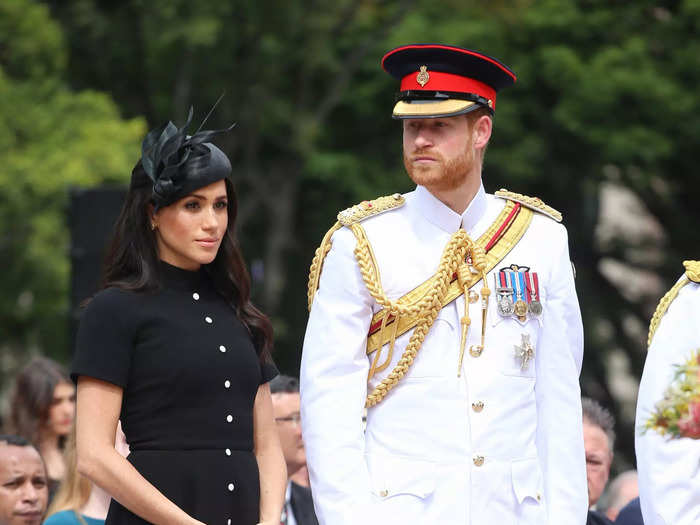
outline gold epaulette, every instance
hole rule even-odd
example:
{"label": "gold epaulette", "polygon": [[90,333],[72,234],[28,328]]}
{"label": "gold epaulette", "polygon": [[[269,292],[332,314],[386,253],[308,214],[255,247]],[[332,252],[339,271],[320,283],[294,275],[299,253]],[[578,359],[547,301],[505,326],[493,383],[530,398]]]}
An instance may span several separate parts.
{"label": "gold epaulette", "polygon": [[563,217],[561,213],[555,209],[547,205],[540,199],[536,197],[532,197],[509,191],[505,189],[499,189],[494,195],[501,198],[518,202],[524,206],[541,213],[551,218],[557,222],[561,222]]}
{"label": "gold epaulette", "polygon": [[331,248],[331,238],[334,233],[343,226],[350,227],[368,218],[405,205],[405,199],[399,192],[392,195],[380,197],[376,199],[368,201],[364,201],[340,212],[337,217],[338,220],[325,235],[319,247],[316,251],[310,267],[307,294],[307,298],[308,310],[311,311],[314,296],[318,288],[324,260]]}
{"label": "gold epaulette", "polygon": [[700,261],[693,261],[690,260],[682,262],[686,270],[685,274],[687,278],[691,281],[696,283],[700,283]]}
{"label": "gold epaulette", "polygon": [[406,203],[402,194],[396,193],[390,196],[385,196],[369,201],[364,201],[340,212],[337,217],[338,221],[342,226],[350,226],[371,217],[402,206]]}
{"label": "gold epaulette", "polygon": [[651,319],[649,328],[647,346],[650,346],[656,331],[663,317],[673,301],[677,296],[682,288],[691,282],[700,283],[700,261],[689,261],[682,262],[687,272],[681,278],[661,299]]}

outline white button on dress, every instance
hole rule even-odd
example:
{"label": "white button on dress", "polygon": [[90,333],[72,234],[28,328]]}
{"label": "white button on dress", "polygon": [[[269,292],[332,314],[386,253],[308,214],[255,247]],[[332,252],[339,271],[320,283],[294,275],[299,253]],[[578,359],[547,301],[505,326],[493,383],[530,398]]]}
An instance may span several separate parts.
{"label": "white button on dress", "polygon": [[234,485],[233,483],[229,483],[228,485],[228,489],[231,493],[234,489]]}
{"label": "white button on dress", "polygon": [[207,316],[206,315],[205,320],[208,324],[211,324],[213,321],[211,317]]}
{"label": "white button on dress", "polygon": [[200,295],[196,292],[195,291],[192,295],[193,299],[196,301],[198,301],[200,299]]}
{"label": "white button on dress", "polygon": [[227,422],[231,423],[232,421],[233,423],[233,416],[229,414],[226,418]]}
{"label": "white button on dress", "polygon": [[224,345],[220,345],[219,348],[219,350],[223,353],[225,353],[227,349],[226,348]]}
{"label": "white button on dress", "polygon": [[231,449],[227,448],[225,451],[225,452],[227,456],[231,456]]}
{"label": "white button on dress", "polygon": [[231,384],[229,380],[226,380],[224,384],[224,385],[226,389],[230,388]]}

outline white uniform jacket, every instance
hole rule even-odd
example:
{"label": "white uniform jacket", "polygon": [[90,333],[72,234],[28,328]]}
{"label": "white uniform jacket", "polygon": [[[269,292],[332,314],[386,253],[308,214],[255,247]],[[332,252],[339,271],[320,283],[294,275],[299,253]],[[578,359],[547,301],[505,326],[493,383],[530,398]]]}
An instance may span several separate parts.
{"label": "white uniform jacket", "polygon": [[[302,425],[317,515],[321,525],[421,524],[582,525],[586,522],[587,492],[579,381],[582,358],[582,328],[565,227],[536,212],[528,230],[508,255],[488,275],[491,294],[484,352],[478,357],[471,357],[469,347],[480,343],[481,323],[480,302],[470,305],[471,323],[461,377],[457,376],[462,317],[465,303],[463,295],[442,309],[408,373],[379,405],[369,409],[365,432],[361,421],[367,391],[387,376],[400,357],[410,337],[410,331],[397,339],[391,366],[366,381],[371,363],[366,354],[366,339],[372,315],[380,309],[366,289],[353,254],[356,240],[349,228],[341,228],[333,236],[307,326],[301,367]],[[474,241],[485,232],[502,210],[506,202],[480,190],[461,217],[420,186],[406,196],[406,205],[361,222],[374,250],[385,292],[394,301],[434,275],[449,238],[462,226]],[[492,273],[512,264],[527,266],[539,275],[543,312],[539,321],[499,317]],[[534,362],[522,371],[514,349],[527,334],[535,348]],[[481,290],[481,280],[471,290]]]}
{"label": "white uniform jacket", "polygon": [[641,433],[645,423],[654,409],[655,404],[662,400],[665,391],[674,379],[674,366],[682,364],[700,347],[700,284],[691,282],[683,287],[662,318],[650,345],[644,368],[637,401],[635,444],[639,479],[640,502],[645,525],[700,525],[700,442],[689,438],[669,439],[653,431]]}

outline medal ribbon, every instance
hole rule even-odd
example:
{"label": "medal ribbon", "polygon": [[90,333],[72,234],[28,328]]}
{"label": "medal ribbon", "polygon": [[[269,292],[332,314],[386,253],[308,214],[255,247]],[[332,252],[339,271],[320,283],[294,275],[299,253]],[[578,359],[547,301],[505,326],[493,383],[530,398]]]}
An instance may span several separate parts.
{"label": "medal ribbon", "polygon": [[516,272],[512,270],[508,270],[507,273],[509,283],[509,287],[513,290],[512,295],[513,305],[517,302],[520,292],[518,288],[519,281],[516,275]]}
{"label": "medal ribbon", "polygon": [[523,271],[517,271],[517,278],[519,286],[519,291],[521,300],[523,300],[529,304],[530,300],[529,294],[526,293],[526,289],[525,272]]}
{"label": "medal ribbon", "polygon": [[539,289],[538,276],[536,272],[526,272],[527,285],[528,293],[528,302],[531,302],[533,300],[539,301]]}

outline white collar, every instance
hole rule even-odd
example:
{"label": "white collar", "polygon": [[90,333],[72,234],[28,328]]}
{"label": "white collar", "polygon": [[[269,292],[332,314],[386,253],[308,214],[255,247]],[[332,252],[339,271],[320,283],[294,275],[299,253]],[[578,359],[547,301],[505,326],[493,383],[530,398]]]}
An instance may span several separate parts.
{"label": "white collar", "polygon": [[432,194],[423,186],[417,186],[415,193],[416,197],[415,201],[422,215],[430,222],[441,229],[451,234],[456,232],[461,226],[469,233],[484,215],[487,209],[487,197],[482,183],[479,189],[464,212],[460,215],[455,212]]}

